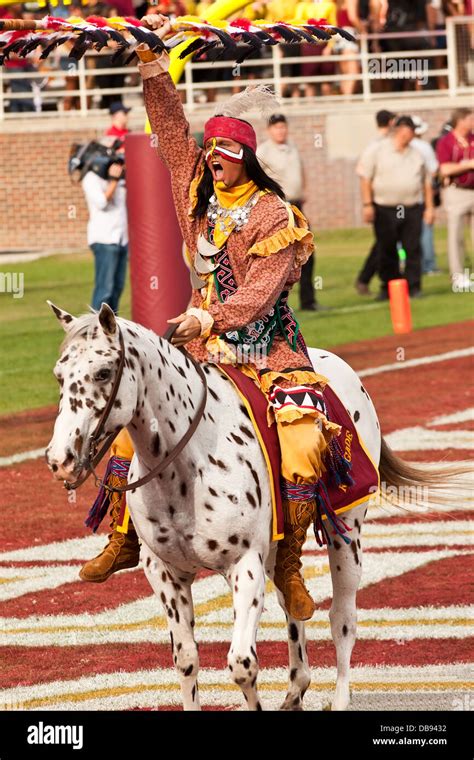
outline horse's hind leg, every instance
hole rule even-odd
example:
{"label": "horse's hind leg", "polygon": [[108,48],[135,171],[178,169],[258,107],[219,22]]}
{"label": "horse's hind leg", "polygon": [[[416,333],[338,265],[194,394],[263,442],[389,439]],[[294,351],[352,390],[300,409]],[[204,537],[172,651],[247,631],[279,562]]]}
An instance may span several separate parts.
{"label": "horse's hind leg", "polygon": [[[289,673],[288,691],[280,710],[291,711],[303,711],[303,697],[310,684],[311,676],[307,653],[305,626],[303,622],[289,617],[285,607],[284,598],[280,591],[276,589],[279,603],[285,613],[288,631]],[[266,571],[268,576],[273,579],[276,548],[269,554]]]}
{"label": "horse's hind leg", "polygon": [[331,707],[332,710],[344,710],[348,707],[350,700],[349,680],[351,655],[356,638],[356,595],[362,572],[362,551],[360,537],[360,533],[367,505],[362,504],[344,515],[344,520],[352,529],[349,535],[352,543],[348,545],[341,539],[333,539],[333,545],[328,547],[329,558],[333,589],[333,599],[329,615],[330,619],[332,636],[336,648],[337,666],[337,678],[335,692]]}
{"label": "horse's hind leg", "polygon": [[173,660],[180,678],[183,706],[184,710],[200,710],[200,704],[197,680],[199,667],[198,649],[194,637],[194,617],[191,587],[194,577],[183,572],[164,562],[154,555],[142,549],[142,557],[146,576],[155,593],[160,599],[168,619]]}
{"label": "horse's hind leg", "polygon": [[[288,637],[289,661],[289,677],[288,690],[284,701],[280,709],[290,711],[299,711],[303,710],[303,698],[311,680],[311,672],[307,656],[305,626],[303,622],[295,620],[287,615]],[[279,601],[281,605],[285,610],[283,598]]]}
{"label": "horse's hind leg", "polygon": [[258,695],[256,683],[259,668],[256,650],[256,640],[258,625],[263,608],[265,588],[265,578],[263,565],[259,554],[254,550],[246,552],[234,566],[228,576],[228,580],[231,585],[233,595],[234,615],[234,624],[232,641],[228,656],[228,665],[233,681],[241,688],[248,705],[249,710],[262,710]]}

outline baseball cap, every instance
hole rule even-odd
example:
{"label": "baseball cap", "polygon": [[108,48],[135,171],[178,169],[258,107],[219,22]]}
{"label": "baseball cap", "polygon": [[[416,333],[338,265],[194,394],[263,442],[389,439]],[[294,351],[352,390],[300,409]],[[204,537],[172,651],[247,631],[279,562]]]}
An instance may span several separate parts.
{"label": "baseball cap", "polygon": [[415,125],[415,132],[418,137],[426,133],[428,129],[428,124],[420,117],[412,114],[411,118]]}
{"label": "baseball cap", "polygon": [[109,115],[113,115],[123,110],[126,114],[127,113],[132,109],[128,107],[127,107],[120,101],[116,101],[111,104],[109,108]]}
{"label": "baseball cap", "polygon": [[403,115],[398,117],[396,121],[394,126],[397,127],[402,126],[406,126],[410,128],[414,131],[416,131],[416,125],[411,117],[407,115]]}
{"label": "baseball cap", "polygon": [[282,122],[287,123],[287,121],[286,117],[282,114],[272,114],[269,119],[268,122],[268,126],[274,125],[274,124]]}

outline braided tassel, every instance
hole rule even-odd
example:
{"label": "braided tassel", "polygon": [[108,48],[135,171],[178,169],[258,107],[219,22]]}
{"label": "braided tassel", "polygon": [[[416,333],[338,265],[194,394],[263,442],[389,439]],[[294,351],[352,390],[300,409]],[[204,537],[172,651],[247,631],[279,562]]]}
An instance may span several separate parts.
{"label": "braided tassel", "polygon": [[327,450],[325,454],[328,460],[326,464],[329,478],[332,483],[337,487],[341,485],[351,486],[354,485],[354,480],[350,473],[352,465],[344,456],[341,446],[337,437],[333,437],[329,443]]}
{"label": "braided tassel", "polygon": [[323,520],[324,515],[327,519],[327,524],[332,526],[332,535],[341,537],[346,544],[351,544],[351,538],[345,534],[352,530],[335,512],[330,503],[329,496],[324,482],[320,479],[318,484],[319,490],[316,496],[316,516],[314,522],[314,531],[316,540],[319,546],[327,545],[331,547],[332,541],[330,533]]}
{"label": "braided tassel", "polygon": [[[131,460],[116,456],[112,456],[109,460],[104,477],[96,499],[91,508],[85,521],[85,525],[90,528],[95,533],[106,515],[111,505],[111,500],[114,493],[114,488],[118,487],[122,487],[127,484],[128,473]],[[124,499],[126,494],[119,494],[119,500]]]}

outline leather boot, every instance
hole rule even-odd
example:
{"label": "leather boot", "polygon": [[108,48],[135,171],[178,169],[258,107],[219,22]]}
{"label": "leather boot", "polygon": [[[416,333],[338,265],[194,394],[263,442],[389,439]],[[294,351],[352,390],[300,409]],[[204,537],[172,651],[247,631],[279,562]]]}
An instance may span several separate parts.
{"label": "leather boot", "polygon": [[297,620],[307,620],[311,618],[316,608],[315,604],[306,587],[300,570],[302,566],[301,555],[308,528],[314,520],[316,506],[314,500],[298,502],[285,500],[283,504],[284,518],[284,537],[278,544],[274,581],[275,585],[283,594],[286,608],[290,616]]}
{"label": "leather boot", "polygon": [[139,562],[140,547],[137,535],[130,517],[127,534],[116,530],[117,522],[120,512],[120,501],[116,501],[113,505],[110,514],[111,518],[110,527],[113,531],[108,535],[109,542],[100,554],[86,563],[82,568],[79,575],[82,580],[90,582],[99,583],[106,581],[112,574],[120,570],[137,566]]}

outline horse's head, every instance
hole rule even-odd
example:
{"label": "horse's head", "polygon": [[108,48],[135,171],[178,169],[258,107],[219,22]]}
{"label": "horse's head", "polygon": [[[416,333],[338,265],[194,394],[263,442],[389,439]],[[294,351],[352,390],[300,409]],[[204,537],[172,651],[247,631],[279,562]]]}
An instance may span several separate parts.
{"label": "horse's head", "polygon": [[[46,450],[46,460],[56,479],[71,482],[80,477],[89,462],[90,440],[94,434],[113,388],[121,356],[118,325],[113,311],[104,303],[99,312],[76,318],[47,301],[66,332],[66,337],[61,347],[61,355],[54,368],[54,373],[61,387],[59,410],[55,424],[53,436]],[[136,381],[126,362],[116,398],[108,416],[102,433],[96,443],[100,444],[109,434],[127,425],[132,419],[136,403]]]}

